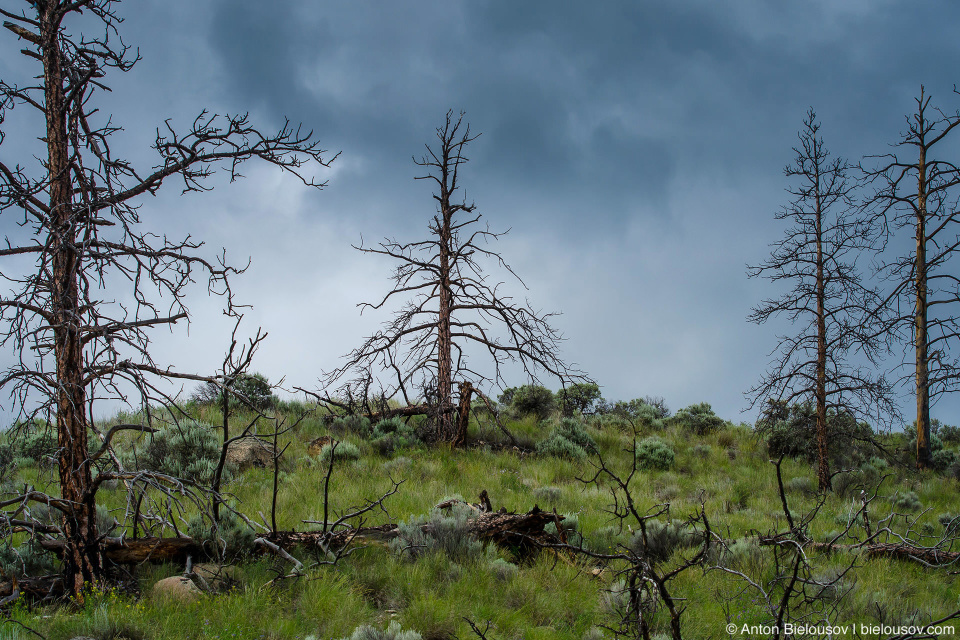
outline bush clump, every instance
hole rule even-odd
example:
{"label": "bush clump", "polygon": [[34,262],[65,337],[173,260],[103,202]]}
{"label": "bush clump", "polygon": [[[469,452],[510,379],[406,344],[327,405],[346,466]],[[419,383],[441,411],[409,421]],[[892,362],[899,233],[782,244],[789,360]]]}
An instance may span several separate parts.
{"label": "bush clump", "polygon": [[246,556],[252,551],[256,533],[252,528],[235,514],[232,510],[221,508],[220,513],[220,522],[215,524],[200,514],[193,516],[188,523],[187,531],[189,536],[201,542],[204,549],[209,556],[214,559],[234,559]]}
{"label": "bush clump", "polygon": [[639,442],[636,448],[636,457],[638,465],[641,469],[667,471],[673,466],[675,459],[675,451],[665,442],[656,436],[651,436]]}
{"label": "bush clump", "polygon": [[439,509],[433,509],[428,518],[414,517],[398,525],[398,537],[391,542],[391,548],[402,556],[414,560],[434,551],[439,551],[452,560],[459,561],[479,556],[482,551],[482,545],[470,531],[470,522],[476,514],[472,509],[464,504],[454,504],[447,513]]}
{"label": "bush clump", "polygon": [[647,520],[644,525],[646,530],[646,543],[645,545],[642,531],[635,531],[628,545],[632,552],[639,556],[646,557],[655,563],[666,561],[678,548],[688,548],[697,544],[700,538],[687,522],[679,520],[672,520],[668,522],[657,520]]}
{"label": "bush clump", "polygon": [[[789,404],[778,401],[770,401],[755,426],[755,432],[765,439],[770,457],[789,456],[814,464],[817,455],[816,442],[816,411],[812,403]],[[873,440],[874,433],[868,424],[857,421],[853,415],[830,410],[827,417],[827,427],[831,465],[837,468],[855,466],[872,456],[872,448],[869,443]]]}
{"label": "bush clump", "polygon": [[369,625],[362,625],[356,628],[349,637],[341,640],[422,640],[422,635],[416,631],[410,630],[403,631],[399,622],[393,619],[383,631]]}
{"label": "bush clump", "polygon": [[537,444],[537,452],[543,455],[551,455],[557,457],[579,460],[585,459],[588,451],[592,451],[596,446],[594,439],[587,433],[582,422],[572,418],[563,418],[554,428],[546,438]]}
{"label": "bush clump", "polygon": [[358,460],[361,456],[360,450],[355,444],[348,442],[338,442],[335,447],[332,443],[323,446],[317,459],[321,464],[328,464],[332,456],[335,461],[353,461]]}
{"label": "bush clump", "polygon": [[798,493],[806,495],[812,495],[816,493],[817,489],[816,485],[811,478],[803,476],[792,478],[783,484],[786,491]]}
{"label": "bush clump", "polygon": [[206,485],[211,483],[220,458],[222,444],[212,426],[195,420],[186,420],[179,423],[165,426],[152,435],[145,448],[141,451],[135,450],[129,454],[125,465],[141,469],[154,471]]}
{"label": "bush clump", "polygon": [[710,404],[706,402],[692,405],[680,410],[676,413],[673,419],[676,423],[691,431],[697,435],[702,436],[718,431],[724,427],[725,421],[714,413]]}
{"label": "bush clump", "polygon": [[542,386],[529,384],[514,388],[508,388],[499,396],[498,401],[512,410],[519,415],[535,415],[539,421],[548,418],[556,407],[556,399],[551,391]]}
{"label": "bush clump", "polygon": [[898,495],[893,499],[893,505],[896,510],[901,511],[913,512],[918,511],[923,507],[916,493],[912,491],[908,491]]}
{"label": "bush clump", "polygon": [[373,427],[372,434],[373,439],[372,445],[381,454],[388,455],[396,450],[419,445],[421,441],[418,437],[414,427],[400,418],[395,417],[380,421]]}
{"label": "bush clump", "polygon": [[[242,372],[234,381],[231,387],[229,406],[231,409],[241,407],[251,406],[259,412],[276,406],[277,399],[273,392],[273,388],[266,377],[262,374],[258,373],[247,374]],[[192,400],[201,404],[211,404],[222,407],[223,399],[223,391],[217,383],[208,382],[200,386],[191,396]]]}
{"label": "bush clump", "polygon": [[339,437],[343,437],[351,434],[359,436],[363,438],[370,438],[372,434],[372,430],[370,420],[364,416],[354,415],[349,415],[336,418],[331,423],[329,428],[330,432]]}
{"label": "bush clump", "polygon": [[57,434],[53,428],[45,423],[31,423],[14,427],[17,431],[13,438],[13,442],[17,457],[29,459],[37,463],[43,463],[49,460],[57,454],[58,448]]}
{"label": "bush clump", "polygon": [[670,412],[665,400],[661,397],[646,396],[642,398],[638,398],[627,401],[617,401],[613,403],[602,401],[598,402],[597,412],[603,414],[619,415],[629,419],[635,419],[640,418],[642,414],[652,415],[656,419],[662,420],[670,416]]}
{"label": "bush clump", "polygon": [[564,459],[577,460],[582,460],[586,458],[587,454],[583,448],[559,436],[553,435],[537,443],[536,448],[537,453]]}
{"label": "bush clump", "polygon": [[496,579],[501,582],[508,582],[516,576],[519,570],[517,566],[501,558],[497,558],[488,564],[490,570]]}

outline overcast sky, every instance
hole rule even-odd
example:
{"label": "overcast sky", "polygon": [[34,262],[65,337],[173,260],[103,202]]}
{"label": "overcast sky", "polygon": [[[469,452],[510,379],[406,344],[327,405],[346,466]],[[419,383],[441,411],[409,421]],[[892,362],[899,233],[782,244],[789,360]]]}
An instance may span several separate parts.
{"label": "overcast sky", "polygon": [[[130,73],[106,78],[114,90],[99,106],[124,128],[115,145],[145,169],[155,161],[148,144],[165,118],[184,126],[201,110],[250,113],[252,121],[268,131],[289,120],[303,123],[337,159],[319,178],[330,182],[323,191],[312,191],[270,166],[248,164],[241,182],[211,181],[214,191],[181,197],[175,184],[141,204],[146,225],[175,236],[189,233],[251,268],[233,283],[238,300],[253,305],[247,316],[248,332],[261,325],[270,335],[254,366],[272,379],[307,388],[390,315],[360,314],[356,305],[386,293],[392,264],[350,249],[361,239],[422,239],[435,205],[410,156],[420,156],[448,109],[463,110],[478,139],[470,146],[461,184],[493,230],[512,229],[496,246],[530,289],[524,293],[538,310],[561,312],[554,325],[564,333],[563,356],[593,376],[609,399],[662,395],[673,410],[704,400],[731,421],[752,420],[742,393],[761,378],[780,327],[747,324],[750,307],[780,290],[746,277],[745,265],[760,263],[784,230],[773,214],[788,201],[784,171],[807,108],[815,107],[829,149],[855,162],[896,142],[922,83],[945,110],[960,106],[952,87],[960,78],[959,5],[948,1],[822,0],[799,2],[676,0],[669,2],[464,1],[394,2],[291,0],[141,0],[119,4],[124,41],[138,48],[143,59]],[[159,358],[185,371],[213,372],[228,341],[218,304],[195,288],[190,330],[157,337]],[[17,110],[3,126],[12,132],[0,151],[6,161],[30,162],[33,121]],[[8,33],[0,41],[0,74],[5,80],[36,71]],[[933,409],[946,422],[958,422],[954,401]],[[1,0],[3,8],[19,11],[24,2]]]}

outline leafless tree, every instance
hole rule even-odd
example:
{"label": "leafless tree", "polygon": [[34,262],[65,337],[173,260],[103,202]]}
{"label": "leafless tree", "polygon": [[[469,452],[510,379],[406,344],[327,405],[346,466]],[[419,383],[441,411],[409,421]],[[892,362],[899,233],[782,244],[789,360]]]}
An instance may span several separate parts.
{"label": "leafless tree", "polygon": [[[177,373],[155,362],[150,353],[149,330],[189,319],[183,299],[190,281],[205,277],[210,291],[223,295],[231,308],[229,275],[239,272],[224,260],[204,258],[199,241],[162,238],[140,229],[139,197],[156,194],[162,184],[174,178],[185,192],[210,189],[205,181],[221,166],[235,180],[244,161],[257,157],[297,176],[308,186],[321,187],[304,170],[310,163],[329,164],[313,136],[287,124],[270,136],[251,126],[246,115],[222,116],[202,112],[184,131],[167,122],[157,132],[154,148],[159,153],[159,163],[145,171],[113,154],[110,136],[119,129],[99,108],[108,70],[129,71],[140,57],[119,39],[119,19],[114,0],[28,0],[20,13],[1,9],[5,28],[24,41],[23,55],[39,67],[34,84],[19,86],[0,80],[0,124],[15,106],[40,111],[45,129],[37,133],[44,146],[38,167],[0,161],[0,214],[21,218],[0,254],[9,264],[2,273],[8,289],[0,294],[0,317],[4,326],[2,344],[19,355],[17,363],[0,376],[0,385],[11,394],[22,421],[43,419],[56,424],[59,448],[57,456],[61,497],[49,503],[62,513],[65,549],[62,555],[66,588],[78,596],[85,582],[102,580],[104,567],[95,515],[95,497],[102,480],[129,476],[123,472],[93,474],[95,460],[109,448],[111,436],[129,426],[118,425],[105,434],[97,432],[92,419],[95,401],[107,397],[126,399],[132,388],[135,401],[169,403],[172,399],[157,378],[177,377],[198,380],[207,378]],[[93,435],[103,442],[100,452],[90,455],[88,439]],[[89,35],[95,24],[100,33]]]}
{"label": "leafless tree", "polygon": [[957,206],[957,187],[960,182],[960,168],[947,154],[947,137],[960,123],[960,111],[948,113],[930,106],[931,99],[922,86],[915,113],[907,117],[907,129],[896,146],[911,155],[908,159],[895,152],[877,157],[877,166],[867,169],[865,173],[879,185],[872,199],[890,229],[912,229],[915,242],[906,254],[883,265],[882,273],[893,286],[884,304],[893,311],[886,330],[903,335],[914,348],[914,372],[903,377],[905,382],[912,377],[916,393],[917,466],[922,469],[930,466],[930,406],[941,394],[960,389],[960,357],[949,352],[960,337],[960,279],[952,259],[960,244],[960,211]]}
{"label": "leafless tree", "polygon": [[800,146],[794,148],[795,161],[783,171],[795,184],[787,189],[793,200],[775,216],[792,224],[782,239],[772,245],[771,258],[747,271],[751,277],[761,276],[792,285],[792,289],[778,298],[766,300],[752,312],[748,319],[759,324],[783,315],[800,331],[795,335],[780,337],[775,359],[761,382],[747,393],[753,407],[758,401],[809,402],[816,407],[816,440],[819,491],[830,490],[828,414],[845,412],[858,416],[872,413],[878,417],[895,409],[887,382],[867,367],[855,364],[856,357],[875,363],[883,344],[873,327],[878,295],[863,282],[856,263],[861,252],[870,247],[875,233],[868,216],[862,213],[852,200],[855,183],[848,177],[852,167],[841,158],[831,158],[819,133],[820,125],[812,108],[807,114],[799,134]]}
{"label": "leafless tree", "polygon": [[[350,386],[341,388],[341,397],[358,388],[367,390],[382,372],[393,380],[382,384],[381,397],[402,397],[407,404],[406,415],[429,412],[435,416],[435,438],[457,444],[463,442],[471,394],[478,390],[474,383],[493,382],[502,384],[501,367],[508,361],[519,362],[531,377],[542,370],[565,381],[587,379],[562,361],[557,353],[561,335],[548,324],[552,314],[544,314],[499,292],[503,283],[491,284],[480,262],[492,260],[523,284],[499,254],[485,246],[503,235],[479,226],[480,216],[473,205],[459,198],[461,168],[468,161],[464,148],[477,137],[463,122],[463,114],[447,113],[444,126],[436,131],[438,147],[427,146],[427,154],[415,163],[428,171],[417,179],[435,182],[437,210],[429,225],[430,238],[412,242],[386,240],[377,247],[355,247],[363,252],[387,256],[399,262],[393,274],[394,287],[379,302],[360,304],[362,310],[379,310],[399,296],[412,296],[383,328],[346,356],[346,364],[324,379],[327,388],[348,375],[357,375]],[[493,374],[484,374],[467,363],[471,348],[485,353],[493,365]],[[454,403],[453,383],[459,383],[459,413]],[[425,397],[424,405],[413,404],[418,393]]]}

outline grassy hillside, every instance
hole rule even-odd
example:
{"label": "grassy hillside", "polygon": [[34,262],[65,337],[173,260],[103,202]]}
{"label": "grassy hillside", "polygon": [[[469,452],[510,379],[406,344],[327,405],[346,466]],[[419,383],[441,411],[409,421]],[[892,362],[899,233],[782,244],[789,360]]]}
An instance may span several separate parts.
{"label": "grassy hillside", "polygon": [[[399,492],[366,517],[365,525],[429,520],[435,504],[455,494],[473,502],[486,489],[495,508],[525,513],[535,505],[565,515],[571,541],[597,553],[611,553],[630,545],[635,522],[613,520],[611,482],[581,482],[594,475],[599,453],[613,472],[625,479],[634,441],[657,437],[675,454],[671,463],[662,446],[629,483],[630,496],[641,511],[669,504],[659,523],[690,517],[702,506],[712,530],[730,549],[717,542],[705,562],[678,575],[669,588],[685,609],[681,619],[684,638],[724,638],[726,624],[769,624],[773,620],[759,587],[771,595],[779,593],[793,566],[776,563],[773,548],[757,546],[756,535],[788,531],[766,442],[749,426],[716,421],[703,430],[679,418],[629,420],[612,416],[576,418],[596,446],[596,453],[576,460],[578,453],[536,444],[548,439],[561,418],[512,417],[504,422],[522,445],[514,448],[487,415],[473,421],[468,449],[429,448],[397,432],[387,439],[370,425],[326,421],[309,407],[290,403],[280,412],[287,424],[300,423],[279,440],[290,443],[279,464],[278,529],[310,529],[303,521],[322,519],[325,463],[307,452],[311,440],[329,434],[357,447],[357,458],[337,460],[330,481],[330,507],[337,513],[389,491],[392,479],[403,480]],[[264,556],[237,559],[230,591],[185,604],[156,597],[150,588],[158,579],[183,573],[183,566],[140,566],[135,571],[137,591],[92,592],[81,609],[16,606],[11,617],[52,639],[86,635],[98,638],[347,638],[364,623],[382,630],[392,621],[427,638],[475,637],[467,618],[486,631],[486,638],[611,639],[624,601],[619,564],[567,552],[542,551],[535,559],[518,560],[510,551],[453,539],[454,544],[420,553],[384,545],[361,546],[334,566],[318,566],[312,554],[293,550],[307,568],[304,577],[273,581],[291,566]],[[958,609],[956,576],[948,570],[849,552],[822,553],[807,549],[811,583],[832,584],[803,605],[798,598],[792,613],[815,624],[912,624],[937,619]],[[941,538],[960,508],[956,479],[949,474],[917,473],[899,462],[897,451],[910,443],[900,434],[883,439],[888,455],[860,447],[846,454],[852,472],[841,474],[807,531],[814,541],[830,540],[846,529],[861,505],[861,490],[885,477],[870,508],[871,527],[895,511],[887,526],[928,547]],[[225,487],[237,509],[258,521],[270,518],[273,469],[255,468],[233,475]],[[797,520],[817,506],[815,471],[807,462],[787,457],[781,467],[789,508]],[[22,456],[8,467],[7,482],[48,486],[52,475],[40,455],[40,463]],[[666,556],[657,567],[665,572],[696,552],[695,545],[683,544],[684,527],[675,522],[676,541],[662,543]],[[128,501],[122,486],[101,490],[100,502],[121,519]],[[662,604],[652,605],[654,635],[669,633],[669,617]],[[217,408],[191,405],[188,410],[205,425],[221,421]],[[127,435],[122,446],[142,453],[150,437]],[[866,537],[861,520],[838,543]],[[21,637],[16,624],[0,626],[0,637]],[[8,548],[3,558],[9,572],[21,560]],[[188,509],[178,518],[184,530],[193,513]],[[447,535],[463,537],[454,526]]]}

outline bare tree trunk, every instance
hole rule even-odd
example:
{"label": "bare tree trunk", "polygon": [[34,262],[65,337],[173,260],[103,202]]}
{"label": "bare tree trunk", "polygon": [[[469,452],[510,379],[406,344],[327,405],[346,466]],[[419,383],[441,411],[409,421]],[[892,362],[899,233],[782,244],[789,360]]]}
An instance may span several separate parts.
{"label": "bare tree trunk", "polygon": [[58,466],[62,497],[73,505],[73,514],[65,517],[64,530],[67,547],[63,556],[65,584],[75,596],[80,596],[85,583],[99,581],[102,576],[102,562],[98,542],[94,496],[90,491],[92,479],[89,463],[83,377],[84,366],[80,330],[82,324],[78,278],[81,268],[77,246],[77,227],[72,204],[72,181],[70,175],[66,104],[63,88],[63,72],[58,37],[60,4],[49,2],[40,19],[40,36],[42,43],[46,108],[46,127],[48,156],[50,212],[48,222],[52,236],[51,263],[52,272],[50,313],[53,320],[54,350],[57,373],[56,415],[58,434]]}
{"label": "bare tree trunk", "polygon": [[450,207],[450,193],[448,189],[448,149],[444,148],[444,157],[440,198],[439,261],[439,274],[440,278],[437,355],[438,361],[437,400],[439,410],[436,417],[437,423],[437,439],[444,441],[454,441],[456,437],[456,425],[443,409],[452,405],[452,339],[451,316],[452,298],[450,257],[452,242],[452,211]]}
{"label": "bare tree trunk", "polygon": [[829,462],[829,447],[827,427],[826,388],[826,376],[827,344],[825,310],[825,293],[822,214],[821,198],[818,174],[816,188],[816,226],[817,264],[816,269],[817,341],[816,388],[816,435],[818,466],[818,490],[825,493],[831,489]]}
{"label": "bare tree trunk", "polygon": [[456,433],[452,443],[455,446],[461,446],[465,441],[468,428],[472,394],[474,389],[470,382],[461,382],[459,385],[459,406]]}
{"label": "bare tree trunk", "polygon": [[926,149],[921,145],[918,166],[918,200],[916,230],[915,284],[916,294],[915,317],[916,386],[917,396],[917,469],[926,469],[930,466],[929,395],[927,329],[927,279],[926,234],[927,197],[926,188]]}

